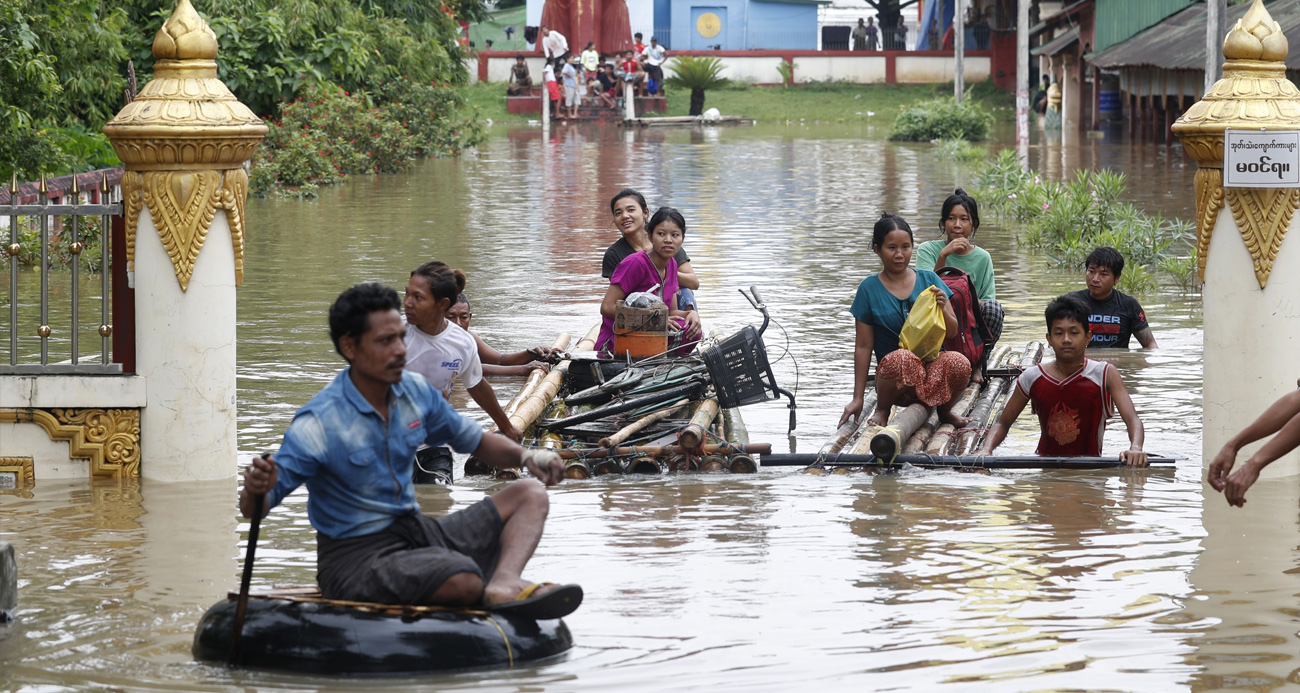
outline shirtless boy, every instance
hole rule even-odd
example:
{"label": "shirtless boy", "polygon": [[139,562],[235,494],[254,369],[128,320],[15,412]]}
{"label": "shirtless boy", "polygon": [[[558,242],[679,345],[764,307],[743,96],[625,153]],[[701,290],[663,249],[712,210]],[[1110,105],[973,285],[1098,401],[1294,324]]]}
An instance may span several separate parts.
{"label": "shirtless boy", "polygon": [[1111,364],[1086,358],[1086,349],[1092,337],[1089,327],[1089,307],[1076,297],[1068,294],[1051,301],[1045,312],[1048,342],[1055,355],[1055,361],[1031,367],[1022,373],[1003,413],[990,430],[985,443],[976,455],[990,455],[1004,440],[1010,427],[1030,401],[1039,418],[1041,431],[1037,454],[1045,456],[1101,456],[1106,420],[1117,408],[1127,427],[1131,444],[1130,449],[1120,454],[1120,459],[1129,467],[1146,467],[1148,454],[1142,451],[1145,431],[1120,375]]}

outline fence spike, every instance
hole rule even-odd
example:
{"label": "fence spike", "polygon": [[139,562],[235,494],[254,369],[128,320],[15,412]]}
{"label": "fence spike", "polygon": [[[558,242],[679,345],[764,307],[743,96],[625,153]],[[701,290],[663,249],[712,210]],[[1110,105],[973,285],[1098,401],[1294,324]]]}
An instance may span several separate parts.
{"label": "fence spike", "polygon": [[17,174],[15,170],[12,175],[10,186],[11,200],[11,204],[17,204],[17,202],[12,200],[13,196],[16,196],[18,189],[18,185]]}
{"label": "fence spike", "polygon": [[46,195],[48,192],[48,188],[46,176],[43,172],[40,177],[39,184],[39,193],[42,195]]}
{"label": "fence spike", "polygon": [[[72,182],[70,192],[73,196],[78,196],[81,192],[77,175],[73,174],[72,178]],[[79,203],[79,198],[73,202],[75,203]]]}

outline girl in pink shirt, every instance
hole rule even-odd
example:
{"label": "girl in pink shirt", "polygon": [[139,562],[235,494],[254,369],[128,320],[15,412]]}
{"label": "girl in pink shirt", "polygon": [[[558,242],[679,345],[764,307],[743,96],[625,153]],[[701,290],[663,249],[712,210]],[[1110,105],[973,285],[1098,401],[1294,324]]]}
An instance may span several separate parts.
{"label": "girl in pink shirt", "polygon": [[678,288],[677,266],[674,258],[684,241],[686,226],[683,216],[675,208],[661,207],[652,217],[646,229],[652,245],[651,251],[637,252],[625,258],[617,267],[610,279],[610,285],[601,304],[602,326],[596,345],[598,351],[609,350],[612,346],[614,331],[614,318],[618,302],[632,293],[648,291],[657,285],[655,292],[669,308],[670,319],[683,330],[687,354],[697,344],[702,332],[698,313],[694,310],[677,310],[676,295]]}

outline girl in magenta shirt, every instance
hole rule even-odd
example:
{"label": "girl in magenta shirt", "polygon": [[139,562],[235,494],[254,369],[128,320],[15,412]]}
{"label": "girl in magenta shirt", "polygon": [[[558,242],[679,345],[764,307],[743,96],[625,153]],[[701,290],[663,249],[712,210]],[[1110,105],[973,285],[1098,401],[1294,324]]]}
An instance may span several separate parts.
{"label": "girl in magenta shirt", "polygon": [[685,341],[692,349],[702,335],[698,312],[691,310],[678,310],[675,296],[678,290],[677,264],[674,258],[684,241],[686,226],[683,216],[674,208],[660,207],[650,220],[647,230],[652,246],[651,250],[634,253],[620,262],[610,279],[610,285],[601,304],[602,324],[596,347],[599,352],[611,349],[614,333],[613,321],[618,302],[632,293],[648,291],[656,285],[655,293],[669,308],[670,319],[683,330]]}

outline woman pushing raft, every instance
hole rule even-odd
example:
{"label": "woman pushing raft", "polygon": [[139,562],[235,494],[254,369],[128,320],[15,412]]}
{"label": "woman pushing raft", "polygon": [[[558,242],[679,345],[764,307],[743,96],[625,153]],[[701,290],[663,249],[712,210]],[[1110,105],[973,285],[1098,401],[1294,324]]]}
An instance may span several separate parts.
{"label": "woman pushing raft", "polygon": [[[459,378],[470,395],[493,420],[502,434],[517,442],[522,439],[522,433],[512,424],[499,403],[490,384],[485,380],[475,337],[447,318],[447,314],[465,288],[466,276],[461,270],[451,268],[440,260],[423,263],[410,274],[403,303],[406,326],[405,340],[407,348],[404,369],[422,375],[433,388],[449,400],[454,378]],[[417,451],[414,472],[417,483],[426,483],[436,480],[451,481],[451,451],[443,447],[422,447]]]}
{"label": "woman pushing raft", "polygon": [[[610,279],[622,261],[637,252],[649,252],[653,247],[646,230],[646,223],[649,213],[644,196],[636,190],[623,189],[611,199],[610,207],[615,225],[624,236],[609,246],[604,254],[602,262],[602,277]],[[693,292],[700,284],[685,250],[680,247],[674,257],[677,266],[678,304],[682,309],[697,308]]]}
{"label": "woman pushing raft", "polygon": [[993,340],[985,346],[983,359],[977,368],[972,369],[972,381],[983,382],[982,370],[993,347],[1000,337],[1004,319],[1004,310],[996,300],[995,278],[990,253],[972,243],[980,224],[976,200],[959,187],[944,202],[941,209],[940,226],[946,238],[923,242],[916,248],[917,268],[938,272],[942,267],[954,267],[969,275],[975,287],[980,311]]}
{"label": "woman pushing raft", "polygon": [[602,325],[596,344],[597,351],[611,351],[614,334],[614,320],[618,303],[632,293],[653,291],[668,307],[670,320],[682,331],[682,346],[673,353],[689,353],[699,341],[701,334],[700,318],[696,310],[679,308],[677,291],[679,275],[676,259],[686,234],[686,223],[680,212],[673,208],[661,207],[656,211],[649,224],[650,251],[635,252],[622,260],[612,274],[608,288],[601,305]]}
{"label": "woman pushing raft", "polygon": [[931,291],[943,313],[947,338],[957,334],[958,322],[948,298],[952,292],[932,270],[910,268],[913,248],[913,234],[907,222],[898,216],[885,212],[873,229],[872,248],[881,260],[881,271],[864,279],[859,286],[850,311],[856,319],[853,398],[844,409],[840,424],[863,413],[864,394],[873,351],[878,363],[875,380],[877,402],[869,423],[882,426],[887,423],[893,404],[903,406],[918,401],[937,408],[941,421],[961,427],[970,420],[951,411],[957,397],[970,381],[971,365],[964,355],[944,350],[934,361],[926,363],[910,351],[899,346],[899,335],[914,303],[924,291]]}

